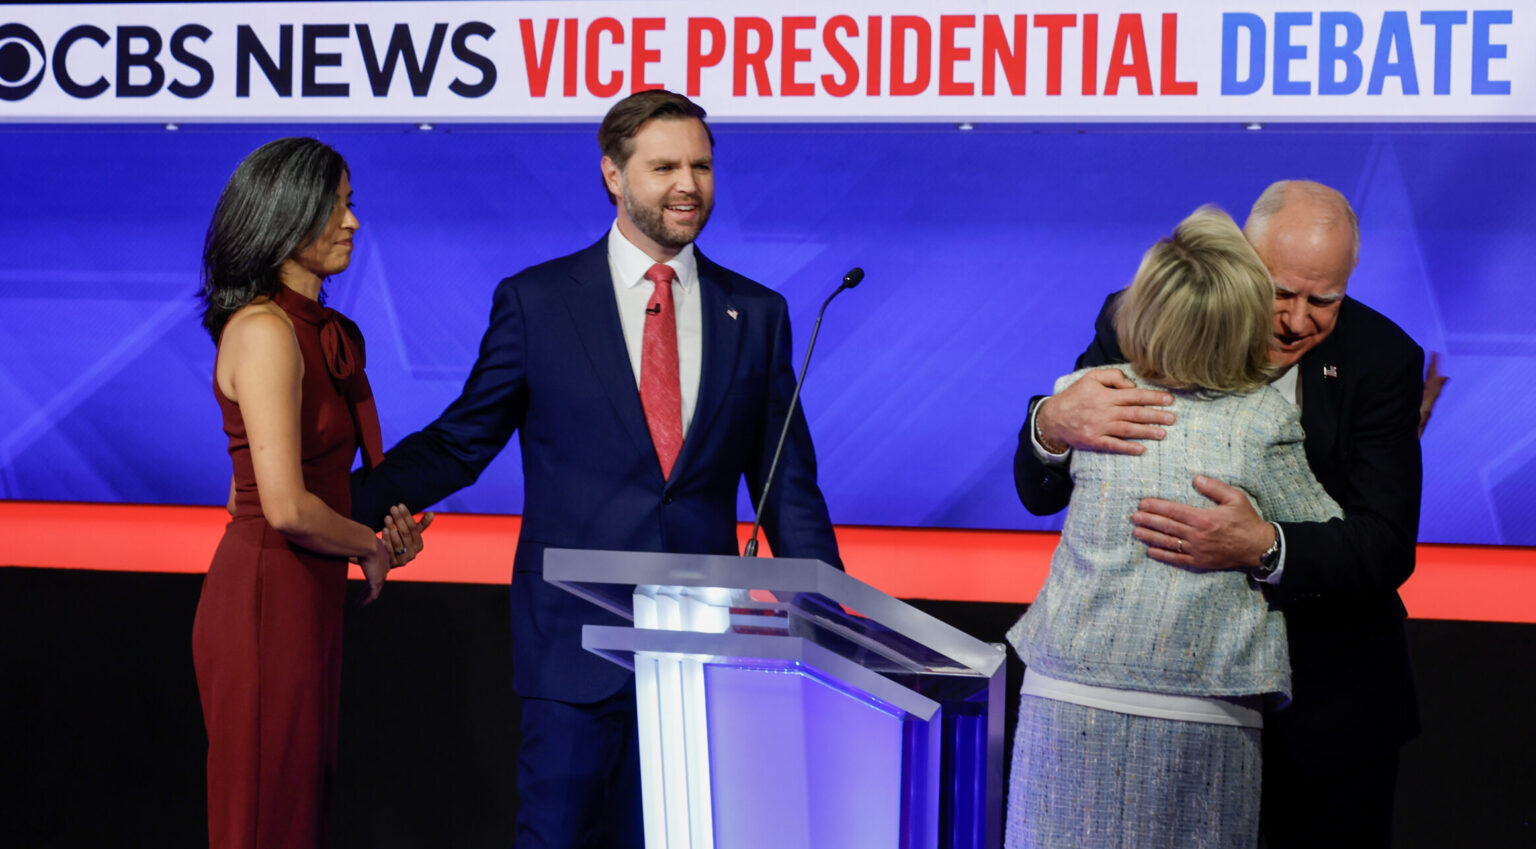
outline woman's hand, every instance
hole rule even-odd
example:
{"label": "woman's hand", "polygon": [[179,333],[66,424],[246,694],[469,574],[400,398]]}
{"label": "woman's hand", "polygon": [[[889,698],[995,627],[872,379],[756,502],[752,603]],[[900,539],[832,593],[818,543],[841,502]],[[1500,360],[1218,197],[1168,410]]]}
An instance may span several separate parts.
{"label": "woman's hand", "polygon": [[430,512],[424,513],[420,521],[416,521],[403,503],[392,506],[384,521],[383,539],[391,555],[391,566],[398,567],[410,562],[424,549],[424,543],[421,534],[433,522],[434,514]]}
{"label": "woman's hand", "polygon": [[375,550],[369,554],[357,559],[368,584],[368,591],[360,603],[366,605],[374,601],[380,594],[390,569],[391,553],[385,542],[381,539],[376,538]]}

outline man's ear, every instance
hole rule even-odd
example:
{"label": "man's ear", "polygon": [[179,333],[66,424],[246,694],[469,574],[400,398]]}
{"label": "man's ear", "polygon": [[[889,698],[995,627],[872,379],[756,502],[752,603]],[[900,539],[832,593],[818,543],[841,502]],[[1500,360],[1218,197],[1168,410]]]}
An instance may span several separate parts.
{"label": "man's ear", "polygon": [[621,197],[622,180],[620,169],[609,156],[604,156],[601,161],[600,168],[605,185],[610,193],[616,197]]}

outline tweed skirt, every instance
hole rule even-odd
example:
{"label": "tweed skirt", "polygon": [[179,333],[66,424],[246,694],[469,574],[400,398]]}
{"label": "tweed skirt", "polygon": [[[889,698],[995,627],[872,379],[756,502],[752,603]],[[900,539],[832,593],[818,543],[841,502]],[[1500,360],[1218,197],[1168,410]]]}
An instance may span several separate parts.
{"label": "tweed skirt", "polygon": [[1250,849],[1257,843],[1261,772],[1260,729],[1134,716],[1025,694],[1022,698],[1015,740],[1006,821],[1005,846],[1010,849]]}

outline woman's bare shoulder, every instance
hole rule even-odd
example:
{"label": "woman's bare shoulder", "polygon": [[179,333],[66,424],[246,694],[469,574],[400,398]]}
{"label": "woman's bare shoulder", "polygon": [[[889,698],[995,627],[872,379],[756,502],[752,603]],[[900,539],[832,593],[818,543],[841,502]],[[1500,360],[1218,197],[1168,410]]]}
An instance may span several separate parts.
{"label": "woman's bare shoulder", "polygon": [[256,366],[269,375],[288,374],[301,381],[304,371],[302,357],[291,320],[280,307],[267,299],[246,305],[231,315],[221,335],[215,370],[215,378],[221,391],[231,400],[239,403],[240,390],[236,376]]}
{"label": "woman's bare shoulder", "polygon": [[221,349],[233,345],[241,347],[296,344],[291,320],[284,311],[271,300],[262,298],[246,305],[232,314],[228,320],[221,336]]}

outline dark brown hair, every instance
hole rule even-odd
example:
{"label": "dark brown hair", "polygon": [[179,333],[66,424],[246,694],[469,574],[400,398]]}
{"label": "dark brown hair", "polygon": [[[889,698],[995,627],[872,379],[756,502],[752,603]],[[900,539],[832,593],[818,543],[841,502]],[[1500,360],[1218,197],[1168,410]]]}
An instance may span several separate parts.
{"label": "dark brown hair", "polygon": [[[610,108],[597,132],[597,139],[603,156],[609,159],[622,171],[634,150],[633,139],[649,121],[659,119],[677,120],[696,119],[703,125],[712,149],[714,145],[714,138],[705,119],[706,111],[683,95],[662,89],[640,91],[623,99]],[[604,184],[611,204],[616,204],[616,198]]]}

